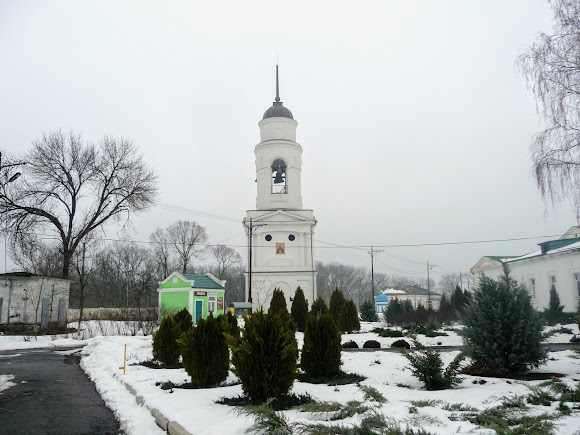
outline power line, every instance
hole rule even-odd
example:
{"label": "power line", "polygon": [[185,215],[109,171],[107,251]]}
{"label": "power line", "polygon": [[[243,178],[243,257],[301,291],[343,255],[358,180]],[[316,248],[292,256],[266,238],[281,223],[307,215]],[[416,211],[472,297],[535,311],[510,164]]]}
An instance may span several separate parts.
{"label": "power line", "polygon": [[[404,247],[417,247],[434,246],[457,245],[475,244],[501,242],[514,241],[519,241],[552,237],[556,237],[559,235],[543,235],[545,236],[524,237],[520,238],[498,239],[452,242],[426,243],[409,244],[387,245],[373,245],[374,248],[385,247],[385,248]],[[314,242],[328,245],[330,246],[317,246],[317,249],[344,249],[365,250],[370,249],[370,245],[367,246],[363,245],[344,245],[321,241],[319,240],[314,240]],[[114,241],[131,242],[151,244],[158,243],[149,241],[107,238],[102,238],[102,240],[109,241]],[[40,237],[43,239],[61,240],[58,237],[48,234],[28,233],[46,237]],[[389,256],[413,263],[420,264],[424,264],[409,260],[405,260],[395,256],[391,255]],[[247,245],[225,245],[232,247],[247,247]],[[309,247],[309,245],[293,245],[289,247]],[[269,245],[258,245],[255,247],[261,247],[265,248],[272,247]],[[199,245],[211,246],[215,246],[218,244],[201,244]],[[232,238],[241,234],[239,233],[229,238]]]}

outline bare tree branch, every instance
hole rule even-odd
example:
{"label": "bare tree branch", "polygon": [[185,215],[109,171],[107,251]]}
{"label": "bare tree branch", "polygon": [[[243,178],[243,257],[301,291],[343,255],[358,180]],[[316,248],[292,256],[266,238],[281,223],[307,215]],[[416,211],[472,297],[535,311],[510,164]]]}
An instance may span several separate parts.
{"label": "bare tree branch", "polygon": [[12,236],[24,230],[48,230],[56,233],[60,241],[62,257],[62,277],[68,278],[72,257],[81,243],[93,231],[108,222],[129,218],[130,214],[146,210],[153,204],[157,191],[157,177],[147,166],[131,141],[106,137],[97,145],[84,142],[80,136],[73,133],[66,134],[61,131],[54,131],[33,142],[33,148],[22,157],[27,164],[22,179],[14,183],[0,184],[0,211],[8,221]]}
{"label": "bare tree branch", "polygon": [[538,188],[543,197],[550,200],[553,205],[565,199],[570,199],[580,215],[580,188],[578,183],[580,175],[580,3],[576,0],[550,0],[553,12],[553,35],[540,33],[536,42],[517,58],[516,65],[521,74],[525,77],[527,85],[536,98],[536,107],[544,129],[533,137],[531,147],[534,174]]}

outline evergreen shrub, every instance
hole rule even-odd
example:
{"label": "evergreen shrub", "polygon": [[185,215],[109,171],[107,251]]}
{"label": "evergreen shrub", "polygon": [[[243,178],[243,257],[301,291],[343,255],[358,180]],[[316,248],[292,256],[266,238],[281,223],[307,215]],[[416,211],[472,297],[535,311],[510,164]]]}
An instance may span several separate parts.
{"label": "evergreen shrub", "polygon": [[323,299],[319,296],[312,305],[310,313],[315,316],[320,316],[318,315],[326,314],[328,311],[328,307]]}
{"label": "evergreen shrub", "polygon": [[341,360],[341,333],[332,318],[328,313],[317,317],[311,316],[307,320],[301,359],[301,367],[309,378],[318,378],[336,375],[340,372]]}
{"label": "evergreen shrub", "polygon": [[504,275],[495,280],[482,275],[478,281],[478,290],[472,293],[471,302],[467,305],[463,321],[465,327],[462,333],[464,342],[470,349],[470,356],[475,364],[492,367],[498,370],[506,370],[513,373],[524,372],[531,367],[537,367],[546,360],[546,352],[541,348],[541,343],[545,337],[542,332],[543,325],[540,316],[533,307],[527,288],[510,277],[508,268],[504,264]]}
{"label": "evergreen shrub", "polygon": [[549,325],[554,325],[560,322],[563,316],[563,310],[564,306],[560,304],[560,300],[559,295],[556,289],[552,286],[550,290],[550,294],[548,307],[544,311],[544,316],[546,320]]}
{"label": "evergreen shrub", "polygon": [[425,348],[419,342],[415,342],[417,350],[413,352],[404,352],[403,354],[409,361],[412,367],[411,371],[414,376],[424,383],[426,390],[439,390],[452,388],[452,386],[459,383],[463,380],[459,376],[461,362],[465,359],[465,355],[461,353],[450,363],[446,369],[443,369],[443,363],[439,352],[435,350]]}
{"label": "evergreen shrub", "polygon": [[403,337],[404,335],[401,331],[382,328],[374,328],[371,332],[377,333],[379,336],[392,338]]}
{"label": "evergreen shrub", "polygon": [[236,339],[230,335],[226,336],[232,353],[233,371],[241,380],[243,392],[253,400],[264,402],[270,398],[278,399],[287,396],[297,375],[297,360],[298,348],[290,316],[265,314],[260,311],[245,319],[245,323],[241,337]]}
{"label": "evergreen shrub", "polygon": [[340,322],[339,317],[345,303],[345,299],[343,293],[337,288],[335,288],[331,295],[329,306],[329,311],[334,321],[340,326]]}
{"label": "evergreen shrub", "polygon": [[301,332],[305,332],[307,318],[308,314],[308,303],[305,298],[304,292],[299,286],[296,290],[291,307],[291,317],[294,321],[296,325],[297,330]]}
{"label": "evergreen shrub", "polygon": [[286,299],[282,290],[278,288],[274,290],[270,304],[269,311],[268,309],[268,314],[276,314],[283,313],[288,315]]}
{"label": "evergreen shrub", "polygon": [[371,301],[365,299],[360,305],[361,320],[368,322],[378,322],[378,315],[376,312],[375,304]]}
{"label": "evergreen shrub", "polygon": [[180,332],[185,333],[193,327],[192,317],[187,308],[183,308],[181,311],[177,312],[174,316],[174,322],[179,326]]}
{"label": "evergreen shrub", "polygon": [[363,348],[380,348],[381,346],[379,342],[375,340],[368,340],[363,344]]}
{"label": "evergreen shrub", "polygon": [[402,339],[398,340],[397,340],[391,344],[392,349],[393,348],[406,349],[410,349],[411,347],[409,343],[405,340]]}
{"label": "evergreen shrub", "polygon": [[234,316],[229,310],[227,313],[218,316],[224,324],[225,332],[237,339],[240,335],[240,331],[237,319],[235,315]]}
{"label": "evergreen shrub", "polygon": [[178,339],[181,332],[178,325],[175,322],[172,316],[166,316],[162,318],[160,326],[158,330],[153,337],[153,359],[167,365],[174,365],[179,362],[180,350],[176,340]]}
{"label": "evergreen shrub", "polygon": [[347,342],[342,344],[342,348],[344,349],[353,348],[359,348],[358,344],[355,341],[351,340]]}
{"label": "evergreen shrub", "polygon": [[344,301],[343,307],[339,315],[339,326],[342,332],[349,332],[356,331],[360,330],[360,322],[356,306],[352,300]]}
{"label": "evergreen shrub", "polygon": [[220,384],[227,378],[229,367],[229,353],[225,337],[223,333],[227,325],[225,318],[214,317],[211,313],[207,319],[200,319],[196,327],[191,329],[182,336],[178,343],[181,349],[183,357],[183,365],[186,371],[191,377],[193,384],[202,388],[206,388]]}

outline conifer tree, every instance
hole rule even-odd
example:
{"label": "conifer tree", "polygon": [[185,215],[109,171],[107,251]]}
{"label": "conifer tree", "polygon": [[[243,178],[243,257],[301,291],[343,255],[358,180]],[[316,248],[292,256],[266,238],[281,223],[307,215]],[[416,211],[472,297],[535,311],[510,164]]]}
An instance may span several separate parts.
{"label": "conifer tree", "polygon": [[217,317],[223,322],[224,327],[224,331],[235,338],[238,338],[240,334],[239,326],[238,325],[237,319],[229,310],[226,314],[222,314]]}
{"label": "conifer tree", "polygon": [[193,384],[203,388],[205,388],[217,385],[224,381],[227,377],[229,369],[229,352],[224,334],[226,325],[226,319],[222,318],[214,318],[211,313],[206,319],[200,319],[196,327],[191,329],[178,340],[183,356],[183,364],[186,371],[191,377]]}
{"label": "conifer tree", "polygon": [[288,315],[286,299],[282,290],[278,288],[274,290],[270,304],[269,311],[268,309],[268,314],[278,314],[282,312]]}
{"label": "conifer tree", "polygon": [[402,302],[402,311],[404,312],[413,313],[415,310],[411,300],[407,299],[406,298],[404,302]]}
{"label": "conifer tree", "polygon": [[390,299],[387,306],[387,313],[389,314],[402,313],[404,309],[403,310],[403,305],[401,301],[396,297],[391,299]]}
{"label": "conifer tree", "polygon": [[153,337],[153,359],[167,365],[174,365],[179,362],[180,350],[176,340],[178,339],[181,332],[179,327],[175,322],[172,316],[166,316],[162,318],[160,326],[158,330]]}
{"label": "conifer tree", "polygon": [[372,301],[366,300],[361,303],[360,308],[361,320],[369,322],[378,322],[378,315],[376,311],[375,305]]}
{"label": "conifer tree", "polygon": [[479,278],[477,291],[473,292],[471,304],[467,305],[464,320],[463,340],[471,349],[471,357],[475,363],[501,370],[506,370],[510,372],[523,372],[532,366],[537,367],[546,360],[546,352],[541,348],[541,343],[544,338],[542,331],[542,322],[540,316],[533,307],[527,288],[510,277],[508,267],[504,264],[504,274],[496,280],[483,276]]}
{"label": "conifer tree", "polygon": [[243,332],[238,339],[228,335],[227,339],[232,353],[233,372],[239,377],[242,383],[242,390],[253,400],[264,402],[270,398],[278,399],[287,396],[297,375],[297,363],[298,349],[291,319],[285,314],[270,315],[259,311],[250,317],[246,317]]}
{"label": "conifer tree", "polygon": [[417,306],[416,312],[419,314],[424,315],[426,312],[427,311],[424,305],[420,302],[419,303]]}
{"label": "conifer tree", "polygon": [[463,312],[466,304],[466,297],[461,288],[457,285],[454,292],[451,297],[451,304],[453,308],[459,312]]}
{"label": "conifer tree", "polygon": [[563,305],[560,305],[560,300],[559,295],[556,289],[552,286],[550,290],[550,294],[549,303],[548,307],[544,311],[544,316],[549,325],[554,325],[560,322],[562,315],[564,307]]}
{"label": "conifer tree", "polygon": [[439,310],[442,311],[453,309],[453,308],[450,302],[447,298],[445,294],[443,294],[440,300]]}
{"label": "conifer tree", "polygon": [[441,298],[438,313],[438,317],[440,321],[444,322],[451,321],[456,319],[456,313],[451,303],[444,293]]}
{"label": "conifer tree", "polygon": [[301,359],[301,367],[309,378],[317,378],[335,375],[339,373],[341,364],[341,333],[332,318],[329,314],[324,314],[317,317],[311,315],[308,319],[304,337],[304,342]]}
{"label": "conifer tree", "polygon": [[353,299],[345,301],[345,302],[339,316],[339,326],[343,332],[351,332],[360,330],[360,322],[357,309]]}
{"label": "conifer tree", "polygon": [[293,300],[291,308],[291,317],[294,321],[296,325],[298,331],[303,332],[305,331],[307,317],[308,315],[308,303],[305,298],[303,290],[299,286],[296,290]]}
{"label": "conifer tree", "polygon": [[319,296],[312,305],[310,313],[314,316],[317,316],[328,313],[328,308],[324,300]]}
{"label": "conifer tree", "polygon": [[174,319],[175,322],[178,326],[181,332],[185,333],[186,332],[193,327],[192,317],[187,308],[183,308],[183,309],[175,314]]}
{"label": "conifer tree", "polygon": [[335,288],[331,295],[329,307],[329,311],[334,321],[339,325],[339,317],[345,303],[345,299],[343,293],[337,288]]}

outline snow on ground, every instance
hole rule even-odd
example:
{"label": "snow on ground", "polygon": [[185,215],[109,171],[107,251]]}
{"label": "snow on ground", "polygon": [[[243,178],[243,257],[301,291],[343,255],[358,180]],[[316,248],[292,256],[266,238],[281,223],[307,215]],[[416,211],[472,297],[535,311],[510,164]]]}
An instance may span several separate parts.
{"label": "snow on ground", "polygon": [[[178,389],[162,390],[158,383],[169,381],[177,384],[190,381],[185,369],[151,369],[137,364],[152,358],[152,336],[104,336],[118,333],[120,327],[106,323],[89,323],[83,338],[95,333],[103,335],[81,340],[50,337],[27,338],[10,336],[0,336],[0,350],[69,346],[86,344],[82,351],[81,366],[95,384],[98,391],[119,420],[122,429],[126,434],[164,433],[155,423],[150,411],[155,408],[166,418],[197,434],[241,434],[253,423],[252,419],[236,413],[236,408],[214,403],[221,397],[232,397],[242,394],[241,385],[195,390]],[[417,407],[417,413],[410,413],[413,400],[436,400],[452,404],[457,403],[469,405],[481,410],[497,405],[503,397],[529,394],[529,386],[537,385],[543,381],[522,382],[505,379],[487,378],[484,384],[472,382],[481,378],[465,376],[463,382],[453,389],[440,391],[425,391],[418,380],[412,376],[406,359],[398,353],[376,351],[372,352],[342,352],[343,370],[364,375],[368,378],[360,384],[374,387],[390,401],[378,409],[404,426],[422,428],[435,434],[462,433],[491,434],[492,430],[479,428],[468,421],[454,419],[458,412],[447,411],[438,406]],[[309,394],[318,401],[336,401],[344,404],[352,400],[364,401],[362,391],[354,384],[334,387],[297,382],[292,391],[297,394]],[[573,351],[551,352],[548,363],[533,371],[562,373],[564,382],[573,383],[580,378],[580,360]],[[361,332],[343,335],[343,342],[354,340],[361,348],[365,341],[371,339],[379,341],[382,347],[386,347],[399,338],[385,338],[369,331],[378,326],[383,328],[385,324],[361,322]],[[463,344],[457,332],[461,327],[444,330],[449,336],[429,338],[419,334],[418,340],[427,345],[455,346]],[[556,421],[558,434],[578,434],[580,415],[576,413]],[[290,422],[319,422],[324,419],[324,415],[291,410],[283,412]],[[572,335],[559,332],[548,339],[550,343],[568,343]],[[0,391],[14,385],[6,375],[0,375]],[[446,365],[457,355],[458,351],[442,352],[442,359]],[[360,415],[334,422],[347,425],[360,422]],[[555,331],[565,326],[578,335],[578,325],[570,324],[547,328]],[[127,345],[127,374],[118,368],[123,364],[124,345]],[[556,402],[550,407],[536,407],[538,412],[555,412]],[[129,392],[128,386],[143,400],[143,405],[138,405],[134,395]],[[303,342],[303,333],[296,333],[300,349]],[[227,382],[235,380],[231,372]]]}
{"label": "snow on ground", "polygon": [[73,339],[69,337],[65,338],[56,338],[52,336],[0,336],[0,351],[15,350],[20,350],[38,348],[50,348],[72,346],[77,346],[86,344],[86,341]]}
{"label": "snow on ground", "polygon": [[[129,402],[136,403],[122,383],[129,385],[143,399],[145,407],[158,409],[164,416],[196,434],[241,434],[253,423],[253,419],[237,414],[235,408],[213,403],[220,398],[237,396],[242,393],[241,385],[196,390],[176,389],[163,391],[157,383],[169,381],[179,384],[190,380],[184,369],[151,369],[137,364],[152,358],[151,337],[99,337],[91,339],[83,351],[84,356],[81,365],[95,383],[107,403],[115,412],[127,433],[144,433],[145,416],[138,411],[148,412],[142,407],[128,406]],[[485,384],[472,383],[480,377],[464,376],[464,381],[453,389],[440,391],[425,391],[418,380],[412,376],[406,359],[398,353],[378,352],[342,352],[343,370],[368,376],[361,384],[374,387],[390,401],[379,407],[380,411],[405,426],[421,428],[436,434],[461,433],[492,434],[491,430],[479,428],[468,421],[453,419],[458,412],[447,411],[438,406],[418,407],[416,413],[410,413],[412,400],[436,400],[452,404],[470,405],[482,410],[499,404],[504,397],[529,394],[529,386],[537,385],[543,381],[522,382],[505,379],[487,378]],[[297,394],[309,394],[318,401],[337,401],[344,404],[351,400],[364,401],[362,390],[354,384],[334,387],[297,382],[292,391]],[[551,352],[548,363],[532,371],[562,373],[564,381],[572,384],[580,378],[580,360],[573,351]],[[558,434],[575,434],[580,426],[580,415],[576,413],[556,421]],[[283,412],[290,422],[319,422],[323,415],[290,410]],[[345,334],[342,341],[353,339],[361,345],[368,339],[377,339],[377,335],[369,332]],[[456,334],[446,337],[434,337],[445,345],[456,344]],[[448,364],[459,352],[442,352],[443,363]],[[128,357],[126,375],[119,368],[122,364],[125,343]],[[361,420],[359,415],[333,423],[352,424]],[[555,412],[556,402],[550,407],[537,407],[539,412]],[[301,347],[303,334],[298,333],[297,337]],[[387,345],[389,339],[378,339]],[[235,380],[231,373],[228,381]],[[373,325],[366,324],[367,331]]]}
{"label": "snow on ground", "polygon": [[0,375],[0,392],[4,391],[11,387],[17,385],[14,383],[10,381],[14,378],[14,375]]}
{"label": "snow on ground", "polygon": [[122,372],[119,368],[123,363],[124,344],[129,344],[127,350],[129,358],[139,355],[151,353],[151,337],[120,337],[97,337],[89,340],[89,344],[83,349],[82,354],[87,356],[81,360],[81,366],[95,384],[97,390],[107,405],[114,413],[120,424],[121,430],[128,434],[164,434],[165,432],[160,429],[148,409],[137,404],[135,398],[124,385],[122,381],[128,377],[119,377]]}

